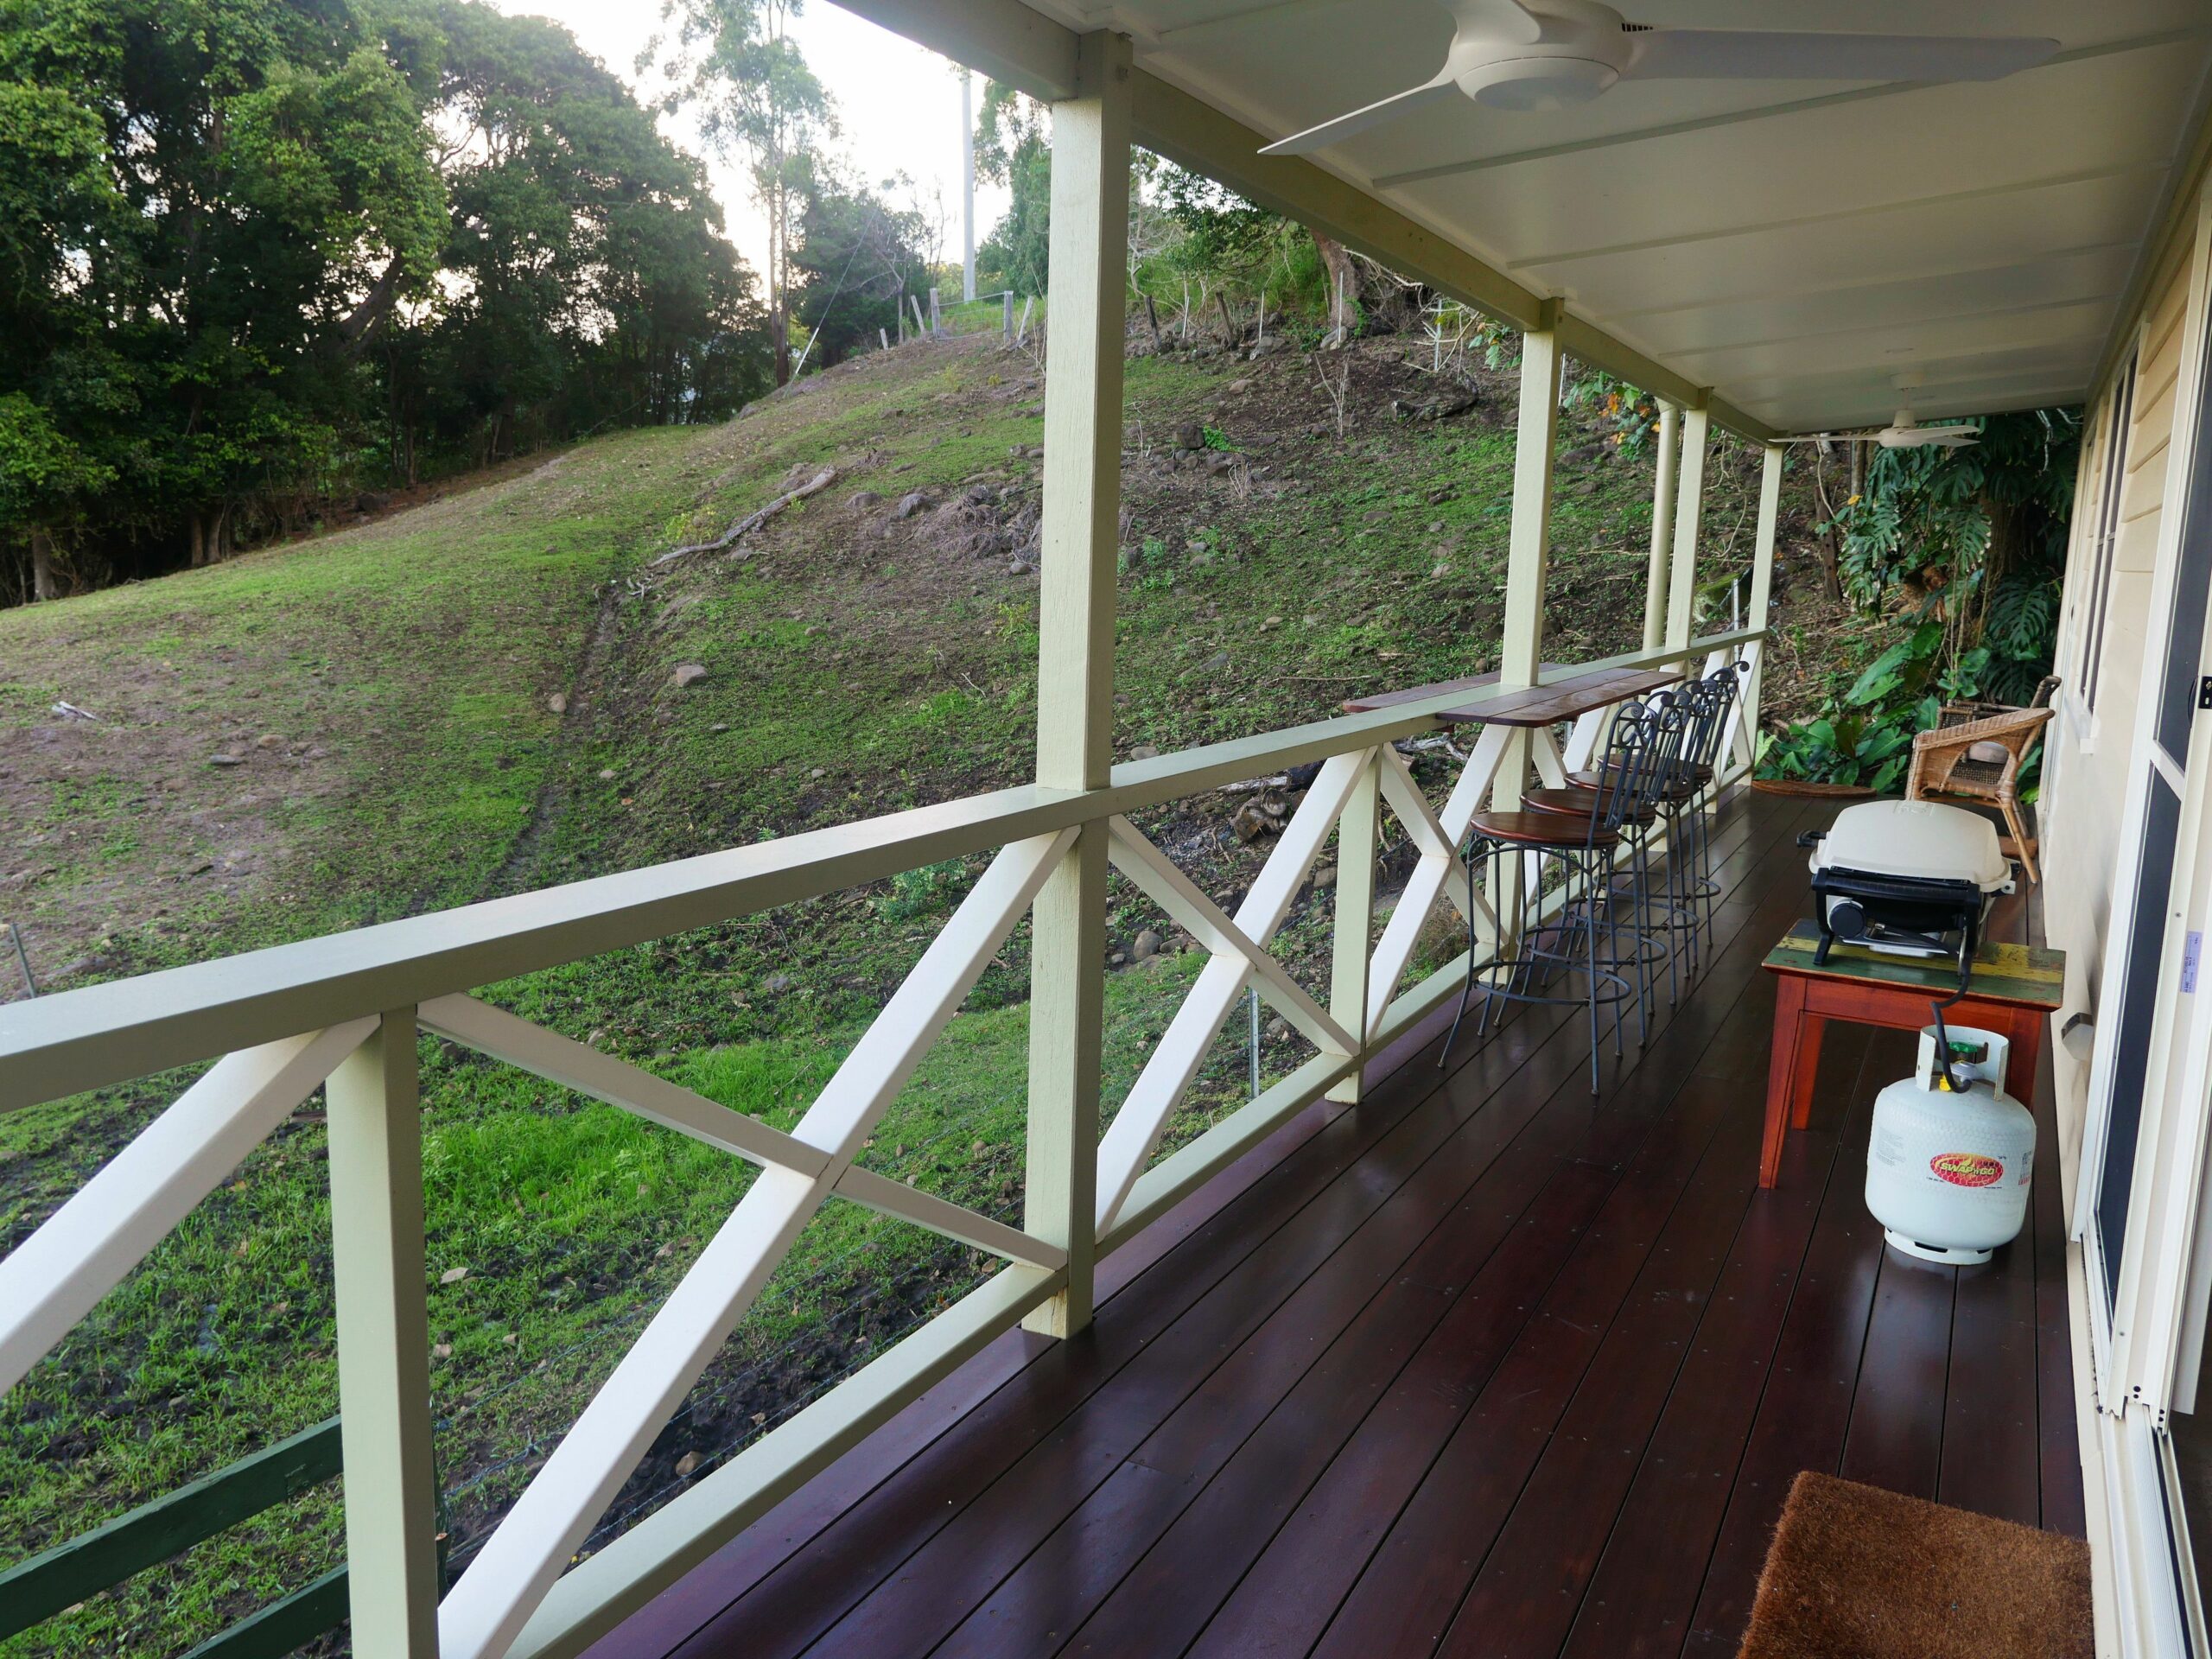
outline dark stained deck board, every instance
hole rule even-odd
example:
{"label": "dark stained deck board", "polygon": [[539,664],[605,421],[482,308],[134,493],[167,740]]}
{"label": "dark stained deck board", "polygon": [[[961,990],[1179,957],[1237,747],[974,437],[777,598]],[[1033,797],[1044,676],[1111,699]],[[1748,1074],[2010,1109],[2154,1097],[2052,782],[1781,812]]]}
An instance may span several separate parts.
{"label": "dark stained deck board", "polygon": [[[1683,1643],[1825,1196],[1842,1135],[1816,1128],[1792,1138],[1803,1145],[1785,1147],[1783,1179],[1770,1200],[1752,1199],[1712,1300],[1609,1535],[1561,1652],[1597,1659],[1678,1653]],[[1846,1051],[1847,1076],[1857,1072],[1856,1058]]]}
{"label": "dark stained deck board", "polygon": [[[1796,830],[1832,807],[1739,795],[1716,836],[1727,882],[1712,963],[1673,1011],[1590,1097],[1582,1019],[1530,1009],[1440,1074],[1433,1022],[1375,1066],[1359,1106],[1318,1103],[1104,1264],[1095,1330],[1065,1344],[1009,1332],[607,1639],[602,1656],[1427,1653],[1732,1655],[1774,1516],[1797,1468],[1825,1467],[2019,1519],[2082,1529],[2064,1281],[2047,1090],[2037,1102],[2046,1159],[2028,1234],[1977,1277],[1932,1268],[1908,1279],[1862,1206],[1866,1123],[1874,1091],[1910,1069],[1910,1037],[1839,1027],[1825,1055],[1813,1131],[1790,1136],[1783,1185],[1763,1195],[1751,1185],[1772,992],[1758,961],[1805,901]],[[1992,917],[1997,937],[2024,939],[2038,918],[2018,899]]]}

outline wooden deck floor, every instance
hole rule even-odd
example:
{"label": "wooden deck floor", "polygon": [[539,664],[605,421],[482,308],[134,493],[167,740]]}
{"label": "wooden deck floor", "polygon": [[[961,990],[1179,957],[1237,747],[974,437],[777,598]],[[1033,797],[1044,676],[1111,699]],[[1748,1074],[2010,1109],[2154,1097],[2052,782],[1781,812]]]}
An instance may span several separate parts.
{"label": "wooden deck floor", "polygon": [[[1832,1032],[1813,1131],[1790,1135],[1779,1188],[1754,1189],[1772,989],[1758,961],[1805,901],[1796,833],[1834,810],[1755,796],[1731,803],[1719,842],[1731,885],[1709,972],[1592,1103],[1580,1021],[1534,1012],[1441,1077],[1433,1042],[1408,1044],[1358,1108],[1317,1107],[1106,1264],[1096,1329],[1064,1345],[1011,1332],[605,1641],[600,1656],[1247,1655],[1733,1656],[1779,1503],[1796,1472],[1812,1467],[2075,1535],[2082,1532],[2056,1185],[2038,1183],[2030,1231],[1985,1268],[1939,1269],[1885,1252],[1859,1192],[1872,1096],[1911,1065],[1909,1034]],[[2014,900],[1999,921],[2021,937],[2026,908]]]}

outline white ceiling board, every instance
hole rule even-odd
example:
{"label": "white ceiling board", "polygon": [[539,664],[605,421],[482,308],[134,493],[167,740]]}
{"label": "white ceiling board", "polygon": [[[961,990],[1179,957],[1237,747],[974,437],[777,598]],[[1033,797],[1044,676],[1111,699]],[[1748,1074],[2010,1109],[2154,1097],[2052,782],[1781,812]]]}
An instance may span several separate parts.
{"label": "white ceiling board", "polygon": [[1641,321],[1701,305],[1747,302],[1770,296],[1842,293],[1859,286],[1961,271],[2001,269],[2101,245],[2136,248],[2158,202],[2164,169],[2146,168],[2137,172],[1991,197],[1897,208],[1871,220],[1834,220],[1541,268],[1524,275],[1595,315]]}
{"label": "white ceiling board", "polygon": [[1808,375],[1862,365],[1886,373],[1909,372],[1918,364],[1986,351],[2027,348],[2088,340],[2101,342],[2107,332],[2107,307],[2100,303],[2078,303],[1998,315],[1969,315],[1783,342],[1747,344],[1676,355],[1686,373],[1707,384],[1732,384],[1778,374]]}
{"label": "white ceiling board", "polygon": [[1746,343],[1801,340],[1981,313],[2005,313],[2066,302],[2115,300],[2125,286],[2136,257],[2133,245],[2124,245],[1998,267],[1744,302],[1730,301],[1637,316],[1635,325],[1647,351],[1663,358]]}
{"label": "white ceiling board", "polygon": [[[2202,65],[2171,53],[2088,60],[1977,86],[1929,89],[1892,99],[1877,119],[1871,105],[1835,106],[1748,128],[1722,129],[1409,187],[1404,194],[1440,223],[1479,227],[1509,270],[1550,269],[1599,253],[1886,212],[1894,203],[1966,199],[2044,181],[2170,163],[2180,141],[2169,114],[2184,104]],[[1949,130],[1971,132],[1971,143],[1948,142]]]}
{"label": "white ceiling board", "polygon": [[[1999,82],[1921,86],[1818,81],[1625,81],[1582,109],[1522,115],[1448,99],[1319,155],[1317,164],[1652,361],[1774,425],[1803,429],[1887,416],[1894,370],[1916,367],[1947,377],[1921,398],[2081,394],[2141,266],[2202,119],[2212,49],[2212,0],[1642,0],[1624,8],[1636,22],[1659,26],[2053,35],[2062,58]],[[1281,136],[1427,79],[1441,63],[1452,28],[1441,0],[1360,0],[1265,7],[1255,0],[1026,0],[1069,27],[1128,29],[1142,68],[1260,134]],[[1377,188],[1375,178],[1472,160],[1497,164]],[[1231,13],[1255,13],[1236,27],[1175,32]]]}
{"label": "white ceiling board", "polygon": [[1829,429],[1886,423],[1899,407],[1910,407],[1924,419],[2079,400],[2078,388],[2094,367],[2096,346],[2078,344],[2069,348],[2036,347],[1918,365],[1923,385],[1901,391],[1878,370],[1859,365],[1842,371],[1746,381],[1742,387],[1748,412],[1784,430]]}

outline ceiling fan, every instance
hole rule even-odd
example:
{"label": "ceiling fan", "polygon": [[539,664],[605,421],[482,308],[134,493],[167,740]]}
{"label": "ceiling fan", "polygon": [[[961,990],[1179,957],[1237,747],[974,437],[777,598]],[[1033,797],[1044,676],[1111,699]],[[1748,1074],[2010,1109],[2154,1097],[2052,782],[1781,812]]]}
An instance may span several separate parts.
{"label": "ceiling fan", "polygon": [[1810,435],[1796,442],[1872,442],[1889,449],[1927,447],[1961,448],[1979,442],[1981,429],[1971,421],[1923,426],[1916,423],[1913,410],[1904,408],[1897,410],[1891,425],[1883,428]]}
{"label": "ceiling fan", "polygon": [[2000,79],[2047,60],[2059,47],[2056,40],[2028,37],[1978,37],[1681,29],[1633,24],[1599,0],[1443,0],[1457,27],[1443,66],[1430,80],[1268,145],[1263,155],[1299,155],[1316,150],[1441,99],[1461,94],[1484,106],[1516,111],[1551,111],[1585,104],[1624,79],[1737,79],[1947,82]]}

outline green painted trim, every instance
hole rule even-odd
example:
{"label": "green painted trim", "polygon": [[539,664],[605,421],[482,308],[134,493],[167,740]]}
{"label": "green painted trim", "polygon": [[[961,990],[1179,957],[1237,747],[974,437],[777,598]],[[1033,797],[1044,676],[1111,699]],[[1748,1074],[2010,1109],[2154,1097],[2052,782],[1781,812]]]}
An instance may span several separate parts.
{"label": "green painted trim", "polygon": [[[1832,947],[1827,963],[1815,967],[1813,958],[1821,938],[1816,922],[1800,918],[1770,952],[1762,964],[1769,969],[1834,979],[1874,981],[1945,994],[1957,988],[1957,969],[1951,958],[1916,958],[1890,954],[1840,942]],[[1984,944],[1974,957],[1971,995],[1980,998],[2054,1009],[2061,1004],[2066,953],[2058,950],[2009,944]]]}
{"label": "green painted trim", "polygon": [[348,1608],[348,1570],[341,1566],[298,1591],[257,1611],[189,1650],[182,1659],[281,1659],[308,1642],[334,1629],[346,1619]]}
{"label": "green painted trim", "polygon": [[195,1544],[340,1473],[340,1421],[334,1417],[123,1515],[94,1529],[0,1573],[0,1640],[11,1636]]}

